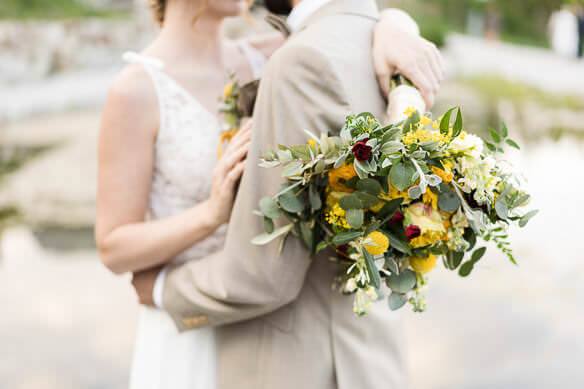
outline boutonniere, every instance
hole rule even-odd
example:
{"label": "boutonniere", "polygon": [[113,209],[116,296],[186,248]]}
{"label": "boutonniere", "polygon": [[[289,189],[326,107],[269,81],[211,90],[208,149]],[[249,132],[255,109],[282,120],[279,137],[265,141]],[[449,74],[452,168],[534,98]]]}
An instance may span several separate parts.
{"label": "boutonniere", "polygon": [[259,80],[254,80],[241,86],[232,74],[229,83],[225,86],[223,95],[220,99],[220,110],[224,115],[225,125],[220,137],[219,143],[217,149],[218,159],[222,156],[224,145],[229,142],[238,131],[243,120],[252,116],[259,85]]}

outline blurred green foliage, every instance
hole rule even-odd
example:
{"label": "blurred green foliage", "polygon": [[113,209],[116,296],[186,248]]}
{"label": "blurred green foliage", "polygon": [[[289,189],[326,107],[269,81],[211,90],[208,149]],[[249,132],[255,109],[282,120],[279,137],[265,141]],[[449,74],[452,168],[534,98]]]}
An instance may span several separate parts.
{"label": "blurred green foliage", "polygon": [[500,15],[500,33],[502,39],[513,43],[533,45],[547,47],[548,43],[547,35],[549,18],[552,12],[558,9],[564,4],[577,3],[583,4],[584,0],[400,0],[379,0],[380,5],[402,8],[411,13],[418,22],[424,36],[428,39],[440,45],[444,42],[445,36],[450,32],[456,31],[461,32],[466,30],[467,26],[468,15],[472,10],[484,14],[488,13]]}
{"label": "blurred green foliage", "polygon": [[70,19],[88,17],[105,17],[116,16],[120,14],[119,12],[99,10],[74,0],[0,0],[0,19]]}
{"label": "blurred green foliage", "polygon": [[472,88],[482,96],[493,103],[502,100],[509,100],[515,102],[524,102],[529,100],[533,101],[546,108],[562,108],[577,111],[584,111],[584,99],[578,96],[568,95],[555,95],[550,93],[523,83],[511,81],[501,77],[491,76],[482,76],[478,77],[472,77],[462,80],[462,83]]}

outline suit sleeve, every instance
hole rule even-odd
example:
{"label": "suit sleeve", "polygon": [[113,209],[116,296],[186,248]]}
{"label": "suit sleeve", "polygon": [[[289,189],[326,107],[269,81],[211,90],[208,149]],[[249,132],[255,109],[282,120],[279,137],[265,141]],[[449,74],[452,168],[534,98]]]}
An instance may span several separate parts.
{"label": "suit sleeve", "polygon": [[[260,88],[254,115],[253,139],[227,233],[224,249],[205,258],[190,261],[182,265],[169,269],[164,286],[164,306],[181,331],[207,325],[221,325],[253,318],[275,310],[293,301],[301,291],[311,260],[307,251],[296,237],[291,235],[279,254],[279,240],[264,246],[254,246],[250,242],[253,237],[263,232],[263,219],[252,213],[263,196],[276,194],[283,181],[280,169],[266,169],[258,167],[259,158],[270,146],[275,147],[279,144],[293,145],[306,143],[307,139],[304,129],[317,132],[339,131],[349,110],[349,105],[344,95],[341,82],[335,75],[326,59],[314,49],[289,44],[275,53],[268,66]],[[279,220],[281,226],[288,221]]]}

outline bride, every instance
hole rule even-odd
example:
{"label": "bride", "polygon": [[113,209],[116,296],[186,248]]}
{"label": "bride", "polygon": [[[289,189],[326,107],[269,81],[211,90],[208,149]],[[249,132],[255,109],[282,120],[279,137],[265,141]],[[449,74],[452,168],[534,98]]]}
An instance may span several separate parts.
{"label": "bride", "polygon": [[[153,10],[162,28],[155,40],[140,53],[125,53],[124,58],[128,64],[111,85],[102,121],[99,148],[98,204],[96,238],[102,262],[114,273],[137,272],[187,260],[194,260],[221,249],[236,190],[236,183],[241,176],[251,137],[250,125],[243,128],[232,140],[222,158],[217,161],[216,150],[222,125],[218,112],[217,99],[232,72],[242,84],[259,77],[267,59],[285,40],[278,34],[268,34],[251,41],[232,41],[223,36],[222,23],[225,18],[240,15],[248,9],[247,0],[151,0]],[[179,334],[165,311],[142,306],[131,376],[131,388],[215,389],[217,362],[214,328],[206,328]],[[441,78],[441,67],[436,65],[438,56],[422,38],[397,31],[393,23],[382,20],[376,29],[375,52],[378,75],[382,78],[396,70],[404,73],[423,90],[430,102]],[[417,66],[399,70],[404,63]]]}

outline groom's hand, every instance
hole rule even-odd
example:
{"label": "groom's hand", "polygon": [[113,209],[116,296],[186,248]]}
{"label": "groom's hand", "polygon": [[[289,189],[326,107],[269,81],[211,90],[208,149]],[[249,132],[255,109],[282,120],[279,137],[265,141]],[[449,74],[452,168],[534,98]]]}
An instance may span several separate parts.
{"label": "groom's hand", "polygon": [[405,12],[395,9],[387,9],[381,13],[380,20],[377,24],[374,31],[373,52],[375,70],[382,90],[385,96],[389,95],[391,77],[396,74],[400,74],[406,77],[413,83],[423,96],[427,109],[431,108],[444,76],[444,67],[441,55],[436,46],[419,35],[419,29],[415,21]]}
{"label": "groom's hand", "polygon": [[156,267],[156,268],[144,270],[139,272],[133,273],[132,284],[136,292],[139,299],[140,304],[150,306],[154,306],[153,296],[153,292],[156,279],[158,275],[162,269],[162,267]]}

